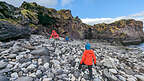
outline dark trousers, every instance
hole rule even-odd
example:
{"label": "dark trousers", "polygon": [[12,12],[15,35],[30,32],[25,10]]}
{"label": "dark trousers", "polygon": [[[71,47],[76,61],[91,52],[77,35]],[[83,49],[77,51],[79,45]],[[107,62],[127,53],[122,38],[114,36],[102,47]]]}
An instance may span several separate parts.
{"label": "dark trousers", "polygon": [[[86,65],[87,66],[88,66],[89,73],[89,77],[92,78],[92,65]],[[81,69],[83,65],[85,65],[84,63],[79,65],[79,69]],[[83,70],[83,69],[82,68],[82,70]],[[85,70],[85,69],[84,68],[84,70]]]}

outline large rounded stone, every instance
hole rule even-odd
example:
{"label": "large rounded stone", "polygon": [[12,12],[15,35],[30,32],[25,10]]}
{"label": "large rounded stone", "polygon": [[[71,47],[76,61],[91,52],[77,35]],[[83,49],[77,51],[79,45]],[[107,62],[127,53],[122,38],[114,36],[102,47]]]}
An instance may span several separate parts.
{"label": "large rounded stone", "polygon": [[41,55],[39,56],[45,55],[50,56],[50,53],[48,48],[44,47],[40,48],[37,49],[32,51],[31,54],[36,55]]}
{"label": "large rounded stone", "polygon": [[118,79],[121,81],[126,81],[126,78],[120,75],[117,75]]}
{"label": "large rounded stone", "polygon": [[9,79],[8,78],[4,76],[0,76],[0,81],[9,81]]}
{"label": "large rounded stone", "polygon": [[51,81],[53,79],[51,78],[44,78],[43,81]]}
{"label": "large rounded stone", "polygon": [[109,72],[116,74],[117,74],[117,71],[114,69],[109,69]]}
{"label": "large rounded stone", "polygon": [[34,81],[32,77],[20,77],[15,81]]}
{"label": "large rounded stone", "polygon": [[17,72],[15,72],[11,74],[11,77],[14,78],[18,78],[18,76]]}
{"label": "large rounded stone", "polygon": [[73,75],[77,78],[80,76],[80,72],[79,71],[75,71]]}
{"label": "large rounded stone", "polygon": [[49,63],[45,63],[44,65],[45,69],[48,69],[49,67]]}
{"label": "large rounded stone", "polygon": [[7,65],[9,63],[4,62],[0,62],[0,69],[4,69]]}
{"label": "large rounded stone", "polygon": [[135,75],[136,78],[140,81],[144,81],[144,76],[140,75]]}
{"label": "large rounded stone", "polygon": [[27,69],[30,70],[34,70],[37,66],[38,65],[32,64],[28,66]]}
{"label": "large rounded stone", "polygon": [[10,54],[8,57],[12,59],[15,58],[16,58],[17,54]]}

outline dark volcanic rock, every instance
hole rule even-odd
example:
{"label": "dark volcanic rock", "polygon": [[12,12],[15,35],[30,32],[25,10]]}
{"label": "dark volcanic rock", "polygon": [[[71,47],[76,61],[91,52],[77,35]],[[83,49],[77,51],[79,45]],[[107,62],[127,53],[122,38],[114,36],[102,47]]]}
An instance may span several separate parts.
{"label": "dark volcanic rock", "polygon": [[7,65],[7,63],[5,62],[0,62],[0,69],[4,69]]}
{"label": "dark volcanic rock", "polygon": [[107,40],[111,42],[116,41],[118,41],[125,45],[132,44],[138,44],[142,42],[143,42],[144,38],[143,26],[143,22],[141,21],[137,21],[133,19],[129,19],[127,20],[123,19],[123,20],[116,21],[110,24],[104,24],[106,23],[100,24],[95,24],[93,28],[93,38],[102,39],[103,39]]}
{"label": "dark volcanic rock", "polygon": [[9,79],[8,78],[4,76],[0,76],[0,81],[9,81]]}
{"label": "dark volcanic rock", "polygon": [[14,39],[24,38],[29,37],[30,33],[30,30],[28,28],[18,27],[14,25],[13,25],[10,23],[6,21],[0,21],[0,41],[6,41]]}
{"label": "dark volcanic rock", "polygon": [[17,8],[13,6],[9,4],[8,4],[5,2],[0,2],[0,19],[3,18],[13,18],[14,16],[14,12],[16,9]]}

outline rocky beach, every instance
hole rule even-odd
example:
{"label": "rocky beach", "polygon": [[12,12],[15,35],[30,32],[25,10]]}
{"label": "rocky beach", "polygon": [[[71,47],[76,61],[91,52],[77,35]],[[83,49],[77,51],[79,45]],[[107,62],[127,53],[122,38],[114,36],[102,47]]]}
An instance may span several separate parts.
{"label": "rocky beach", "polygon": [[[97,61],[96,65],[92,65],[93,75],[93,81],[144,81],[144,51],[136,46],[126,46],[128,45],[139,44],[144,42],[143,22],[133,19],[122,19],[109,24],[103,23],[91,25],[83,23],[81,19],[77,15],[76,17],[72,16],[71,11],[66,9],[57,10],[53,8],[49,8],[40,5],[35,2],[28,3],[30,2],[23,1],[19,7],[14,6],[5,2],[0,1],[0,81],[89,81],[89,73],[87,67],[85,66],[80,70],[78,69],[83,52],[84,52],[86,43],[90,42],[91,47],[94,51]],[[58,40],[54,39],[50,39],[53,35],[60,39]],[[66,38],[71,41],[66,41],[65,38]]]}
{"label": "rocky beach", "polygon": [[[26,81],[24,80],[31,81],[89,81],[88,78],[88,70],[82,71],[78,69],[78,68],[82,54],[85,48],[85,41],[77,40],[67,42],[63,39],[65,38],[60,38],[60,40],[52,40],[54,39],[48,40],[48,38],[47,37],[40,35],[32,35],[31,34],[30,39],[20,39],[15,41],[5,42],[1,42],[0,45],[0,81]],[[93,81],[144,81],[144,52],[141,50],[137,48],[130,48],[122,46],[114,46],[107,43],[94,41],[96,42],[91,44],[97,58],[97,63],[95,67],[93,64]]]}

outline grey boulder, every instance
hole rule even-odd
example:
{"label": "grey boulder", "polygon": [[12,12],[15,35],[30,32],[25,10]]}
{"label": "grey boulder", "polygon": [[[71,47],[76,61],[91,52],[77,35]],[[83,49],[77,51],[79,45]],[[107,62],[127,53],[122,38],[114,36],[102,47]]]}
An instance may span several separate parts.
{"label": "grey boulder", "polygon": [[31,54],[36,55],[44,56],[43,55],[49,56],[50,54],[49,49],[45,47],[41,47],[43,48],[39,48],[37,49],[32,51]]}
{"label": "grey boulder", "polygon": [[0,76],[0,81],[9,81],[9,79],[8,78],[4,76]]}
{"label": "grey boulder", "polygon": [[16,80],[17,81],[34,81],[32,77],[21,77]]}

